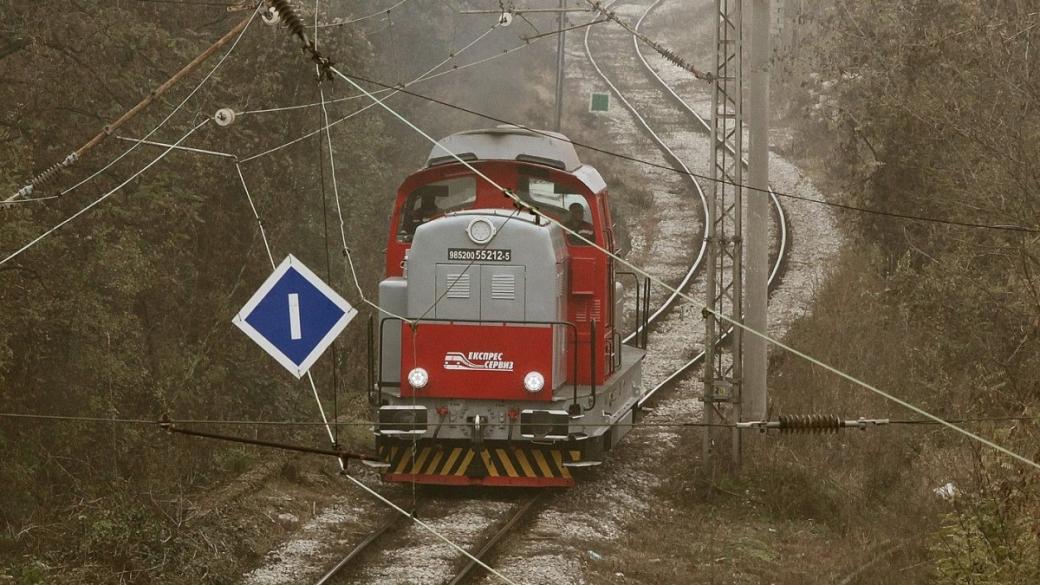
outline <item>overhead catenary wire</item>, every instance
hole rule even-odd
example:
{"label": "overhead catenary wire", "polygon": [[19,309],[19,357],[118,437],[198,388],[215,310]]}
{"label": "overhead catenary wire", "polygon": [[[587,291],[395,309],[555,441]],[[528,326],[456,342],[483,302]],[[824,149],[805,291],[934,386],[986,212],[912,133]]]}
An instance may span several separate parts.
{"label": "overhead catenary wire", "polygon": [[[575,146],[615,158],[677,174],[720,183],[767,195],[771,193],[782,198],[824,206],[844,211],[902,220],[973,229],[982,229],[1018,233],[1040,234],[1040,229],[1008,224],[993,224],[953,220],[868,208],[774,190],[768,190],[746,184],[729,181],[659,163],[653,161],[607,149],[567,137],[557,138]],[[346,72],[354,78],[384,88],[370,93],[377,95],[391,90],[493,122],[510,125],[547,137],[551,136],[548,132],[531,127],[519,122],[499,117],[367,77],[353,72]],[[267,155],[296,143],[325,129],[320,128],[303,136],[258,154],[247,157],[243,161],[250,161]],[[317,106],[321,103],[315,103],[262,110],[256,112],[270,112]],[[330,123],[334,126],[368,109],[367,107]],[[366,96],[359,94],[345,99],[353,99]],[[454,71],[447,71],[437,75],[449,74]],[[498,55],[486,59],[496,59]],[[469,65],[481,64],[477,62]]]}
{"label": "overhead catenary wire", "polygon": [[22,198],[9,201],[3,203],[1,209],[9,205],[14,205],[18,204],[31,203],[52,200],[60,198],[60,196],[56,195],[47,196],[32,198]]}
{"label": "overhead catenary wire", "polygon": [[603,19],[594,20],[584,23],[578,24],[563,28],[533,35],[527,35],[520,37],[526,42],[534,41],[545,37],[554,36],[577,29],[581,29],[604,23],[610,20],[605,18]]}
{"label": "overhead catenary wire", "polygon": [[[0,419],[29,420],[74,423],[95,424],[154,425],[164,422],[181,425],[188,425],[295,427],[331,426],[336,427],[370,427],[380,425],[379,421],[372,420],[328,421],[250,419],[204,419],[182,418],[99,417],[42,413],[0,412]],[[679,420],[664,422],[643,421],[632,423],[616,423],[612,425],[630,428],[694,428],[707,427],[742,428],[742,430],[758,430],[739,427],[733,423],[706,423],[699,421],[686,421]],[[960,424],[1001,423],[1030,423],[1040,421],[1040,416],[1010,416],[950,417],[945,421]],[[885,419],[889,425],[923,426],[940,426],[936,421],[929,419]],[[472,427],[471,423],[459,422],[444,422],[437,425],[445,427]],[[601,424],[572,423],[573,428],[584,428],[601,427]]]}
{"label": "overhead catenary wire", "polygon": [[203,0],[134,0],[139,3],[154,3],[191,6],[222,7],[226,9],[230,9],[238,7],[241,4],[215,2]]}
{"label": "overhead catenary wire", "polygon": [[[495,123],[511,125],[542,136],[558,138],[575,146],[612,157],[674,173],[715,182],[741,188],[745,190],[770,195],[770,190],[741,183],[737,183],[682,169],[599,147],[583,142],[565,137],[559,138],[543,130],[536,129],[519,122],[495,116],[430,96],[405,89],[398,89],[400,93],[478,117]],[[873,209],[808,197],[791,193],[773,190],[774,195],[782,198],[830,207],[846,211],[919,222],[968,228],[1025,233],[1040,233],[1040,229],[1014,225],[991,224],[953,220]],[[347,72],[352,78],[380,87],[393,87],[384,82],[351,72]]]}
{"label": "overhead catenary wire", "polygon": [[[318,165],[322,211],[323,237],[323,246],[325,254],[326,276],[329,283],[333,283],[331,256],[329,244],[328,218],[326,185],[323,156],[322,142],[319,135],[317,142],[317,155],[316,160]],[[337,344],[335,339],[330,346],[332,367],[331,365],[333,393],[333,420],[338,420],[339,416],[338,400],[339,388],[338,365],[339,361]],[[316,65],[317,86],[321,99],[324,103],[324,88],[321,83],[320,71]],[[316,28],[319,12],[319,0],[315,0],[314,18]],[[334,446],[338,444],[338,427],[332,427],[334,432],[332,442]],[[331,150],[330,151],[330,162],[332,163],[333,187],[336,187],[334,162],[331,158]],[[316,29],[315,35],[315,45],[318,45],[318,34]],[[338,192],[336,196],[338,205]],[[331,140],[329,145],[331,149]]]}
{"label": "overhead catenary wire", "polygon": [[[435,79],[452,74],[496,60],[524,49],[538,40],[557,35],[575,28],[581,28],[607,22],[607,20],[598,20],[562,30],[551,31],[535,37],[523,37],[524,43],[505,49],[493,55],[460,65],[456,64],[447,70],[423,75],[404,85],[404,87],[409,87],[414,84]],[[320,101],[311,103],[265,108],[236,112],[236,115],[246,115],[274,113],[321,106]],[[365,98],[365,94],[358,93],[340,98],[327,100],[328,105]],[[452,50],[445,61],[449,61],[458,56],[472,44],[457,50]],[[400,87],[400,85],[387,85],[384,89],[372,93],[378,95],[388,92]]]}
{"label": "overhead catenary wire", "polygon": [[132,174],[121,183],[75,213],[61,221],[15,251],[0,260],[0,267],[17,257],[44,239],[118,192],[123,188],[164,158],[186,139],[209,122],[208,118],[192,128],[168,148],[164,149],[162,153],[144,166]]}
{"label": "overhead catenary wire", "polygon": [[343,213],[336,172],[335,157],[335,151],[331,135],[331,126],[329,122],[329,115],[323,90],[319,85],[319,93],[321,100],[321,113],[323,117],[325,136],[327,143],[331,179],[340,236],[341,252],[345,258],[358,294],[362,302],[373,308],[380,313],[409,322],[408,319],[393,312],[385,310],[378,304],[368,299],[359,281],[346,235],[346,224]]}
{"label": "overhead catenary wire", "polygon": [[264,225],[263,221],[257,209],[246,182],[240,163],[236,159],[235,167],[246,198],[258,227],[269,261],[272,267],[276,266],[267,234]]}
{"label": "overhead catenary wire", "polygon": [[[234,27],[220,39],[200,54],[145,98],[81,147],[33,179],[4,202],[9,202],[31,195],[37,186],[52,179],[58,171],[74,164],[87,152],[173,86],[179,79],[189,73],[230,40],[234,39],[230,47],[201,81],[155,127],[144,136],[142,140],[147,140],[161,128],[203,87],[233,52],[259,13],[262,1],[258,0],[257,5],[248,17]],[[58,196],[63,196],[76,189],[100,175],[138,148],[141,144],[135,144],[99,169],[70,187],[59,192]]]}
{"label": "overhead catenary wire", "polygon": [[344,26],[353,24],[383,15],[386,15],[411,0],[398,0],[396,3],[388,7],[372,13],[359,17],[345,21],[319,24],[316,21],[313,27],[317,32],[317,29]]}
{"label": "overhead catenary wire", "polygon": [[[271,249],[270,243],[260,215],[257,210],[255,203],[250,193],[241,168],[240,162],[235,160],[236,169],[249,204],[255,218],[258,224],[260,233],[267,252],[268,258],[272,269],[276,268],[276,264]],[[319,412],[331,442],[335,445],[335,434],[330,425],[319,396],[312,374],[308,371],[306,375],[309,384],[318,406]],[[345,465],[341,458],[339,461],[341,467]]]}
{"label": "overhead catenary wire", "polygon": [[[905,400],[899,398],[782,342],[764,332],[753,329],[713,308],[703,305],[702,311],[708,313],[750,334],[758,337],[786,351],[820,367],[852,383],[918,414],[932,420],[1036,469],[1040,471],[1040,464],[1007,448],[947,421]],[[639,267],[573,230],[554,218],[543,213],[536,207],[522,200],[515,194],[499,185],[489,177],[457,154],[447,149],[431,136],[395,110],[373,96],[371,96],[382,108],[432,143],[435,147],[439,147],[472,172],[482,178],[520,206],[556,225],[566,232],[586,243],[625,266],[672,292],[676,292],[691,303],[701,304],[688,294],[678,291],[667,283]],[[367,92],[363,87],[333,66],[329,71],[363,92]]]}
{"label": "overhead catenary wire", "polygon": [[[285,143],[252,155],[242,158],[241,162],[249,162],[269,155],[300,142],[310,137],[325,131],[327,127],[335,126],[375,106],[377,104],[368,104],[335,121],[325,125]],[[388,86],[388,93],[382,99],[389,99],[410,85],[417,82],[427,75],[435,71],[452,60],[455,56],[478,43],[499,27],[497,23],[459,50],[430,68],[423,74],[409,82],[395,86]]]}
{"label": "overhead catenary wire", "polygon": [[714,81],[714,75],[709,72],[701,71],[675,52],[643,34],[634,28],[622,19],[614,12],[597,0],[584,0],[592,9],[606,18],[618,24],[636,38],[645,43],[670,62],[692,74],[697,79],[709,82]]}

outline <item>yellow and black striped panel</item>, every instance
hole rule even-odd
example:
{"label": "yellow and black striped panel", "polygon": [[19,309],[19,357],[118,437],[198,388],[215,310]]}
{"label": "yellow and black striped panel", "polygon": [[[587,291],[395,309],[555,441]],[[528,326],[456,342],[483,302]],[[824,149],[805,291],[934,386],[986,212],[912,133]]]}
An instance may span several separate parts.
{"label": "yellow and black striped panel", "polygon": [[385,445],[380,447],[379,454],[390,463],[387,473],[395,475],[417,475],[471,477],[476,476],[519,478],[571,478],[571,472],[563,463],[581,461],[581,450],[573,450],[511,445],[485,446],[479,452],[470,446],[424,445]]}

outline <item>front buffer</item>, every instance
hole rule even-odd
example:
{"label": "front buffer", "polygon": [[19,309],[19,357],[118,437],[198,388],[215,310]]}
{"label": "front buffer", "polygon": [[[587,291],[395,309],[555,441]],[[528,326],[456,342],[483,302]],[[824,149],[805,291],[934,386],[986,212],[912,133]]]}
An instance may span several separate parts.
{"label": "front buffer", "polygon": [[451,441],[409,440],[380,438],[377,445],[378,455],[390,464],[383,476],[384,481],[397,482],[465,486],[470,485],[532,487],[570,487],[575,483],[568,465],[582,462],[582,450],[565,444],[546,446],[504,441],[489,441],[478,447],[468,441]]}

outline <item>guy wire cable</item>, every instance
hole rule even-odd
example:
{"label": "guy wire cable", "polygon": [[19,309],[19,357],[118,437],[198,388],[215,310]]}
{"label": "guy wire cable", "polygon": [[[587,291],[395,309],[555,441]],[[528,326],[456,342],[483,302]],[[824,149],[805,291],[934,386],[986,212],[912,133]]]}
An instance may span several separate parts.
{"label": "guy wire cable", "polygon": [[[452,60],[456,56],[484,39],[501,25],[496,23],[461,49],[438,63],[429,69],[423,74],[409,82],[396,86],[387,86],[388,95],[382,98],[386,100],[403,91],[403,88],[422,80],[425,76],[432,73]],[[325,128],[319,128],[290,141],[259,153],[242,158],[241,162],[248,162],[268,155],[292,145],[325,130]],[[372,108],[376,104],[367,104],[361,108],[325,126],[334,126]],[[279,111],[277,110],[263,110],[267,111]]]}
{"label": "guy wire cable", "polygon": [[[270,244],[260,216],[257,210],[241,169],[240,162],[235,160],[236,170],[240,179],[243,189],[258,225],[272,269],[276,268],[276,264],[272,253]],[[320,400],[317,387],[309,370],[306,375],[311,389],[317,403],[318,409],[331,441],[335,444],[335,436],[330,425],[322,404]],[[344,462],[340,459],[340,466]]]}
{"label": "guy wire cable", "polygon": [[364,21],[381,15],[385,15],[412,0],[398,0],[396,3],[389,7],[366,15],[342,22],[322,23],[320,24],[316,21],[313,28],[315,29],[315,34],[317,37],[317,30],[321,28],[326,28],[344,26]]}
{"label": "guy wire cable", "polygon": [[[322,208],[323,232],[323,245],[325,253],[326,273],[326,278],[330,285],[333,281],[331,265],[331,254],[329,249],[328,216],[322,143],[320,134],[317,138],[317,162],[319,171],[320,191]],[[331,352],[331,366],[333,393],[333,420],[338,420],[339,416],[338,405],[339,383],[338,376],[338,358],[337,343],[335,338],[330,346]],[[323,105],[325,100],[320,71],[316,65],[316,85]],[[315,46],[318,46],[318,36],[317,24],[319,12],[319,0],[315,0],[314,12],[315,30]],[[333,178],[333,188],[337,190],[336,197],[338,202],[338,192],[335,181],[335,169],[331,151],[332,145],[330,136],[329,141],[331,170]],[[334,426],[332,444],[338,447],[338,434],[339,426]]]}
{"label": "guy wire cable", "polygon": [[[1040,234],[1040,228],[1031,228],[1015,225],[987,224],[944,219],[900,213],[861,207],[802,196],[784,192],[773,191],[778,197],[831,207],[843,210],[899,219],[959,227]],[[569,138],[563,138],[564,142],[602,154],[654,168],[741,188],[749,191],[769,194],[768,190],[745,184],[741,184],[692,172],[687,172],[667,165],[609,150]],[[533,128],[518,122],[504,119],[406,89],[397,89],[401,93],[497,123],[511,125],[542,136],[552,136],[545,131]],[[393,87],[383,82],[350,72],[353,78],[384,88]]]}
{"label": "guy wire cable", "polygon": [[[36,186],[50,180],[56,172],[77,162],[83,155],[115,130],[171,87],[180,77],[189,73],[238,31],[231,46],[209,72],[181,102],[157,125],[142,138],[146,140],[153,135],[171,119],[210,79],[233,52],[259,13],[262,1],[258,0],[257,5],[249,17],[237,25],[228,33],[173,76],[113,123],[105,127],[104,131],[96,136],[67,157],[64,161],[57,163],[35,177],[15,194],[7,199],[5,203],[32,194]],[[58,192],[57,196],[63,196],[95,178],[138,148],[141,144],[136,144],[93,173],[70,187]]]}
{"label": "guy wire cable", "polygon": [[121,183],[75,213],[53,226],[29,242],[0,260],[0,267],[18,256],[61,228],[112,196],[164,158],[186,139],[208,123],[211,119],[207,118],[192,128],[172,145],[168,147],[158,156],[131,175]]}
{"label": "guy wire cable", "polygon": [[[10,412],[0,412],[0,418],[50,421],[59,422],[103,424],[130,424],[153,425],[158,424],[162,418],[102,417],[40,413]],[[170,417],[165,421],[174,424],[241,426],[296,427],[325,426],[326,422],[310,420],[232,419],[199,419]],[[614,423],[618,426],[636,429],[643,428],[696,428],[707,427],[734,428],[742,430],[756,431],[761,429],[750,426],[739,426],[733,423],[705,423],[701,421],[689,421],[678,420],[670,422],[654,422]],[[1020,423],[1032,423],[1040,421],[1040,416],[1016,416],[946,417],[947,422],[962,424],[1003,423],[1011,422]],[[922,426],[942,426],[931,419],[885,419],[888,425]],[[379,420],[356,420],[354,421],[329,421],[329,426],[360,427],[378,426]],[[471,423],[461,422],[452,423],[444,422],[443,427],[470,427]],[[589,423],[571,423],[577,428],[585,429],[602,425]],[[747,421],[757,423],[768,421]]]}

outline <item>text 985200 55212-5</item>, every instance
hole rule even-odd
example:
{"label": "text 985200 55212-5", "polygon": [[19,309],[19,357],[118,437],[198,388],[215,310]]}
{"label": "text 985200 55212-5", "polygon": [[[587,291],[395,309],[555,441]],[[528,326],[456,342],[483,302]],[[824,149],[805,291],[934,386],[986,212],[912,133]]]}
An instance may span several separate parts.
{"label": "text 985200 55212-5", "polygon": [[450,248],[448,251],[448,260],[455,261],[478,261],[501,262],[508,262],[512,260],[512,251],[507,249],[466,249]]}

